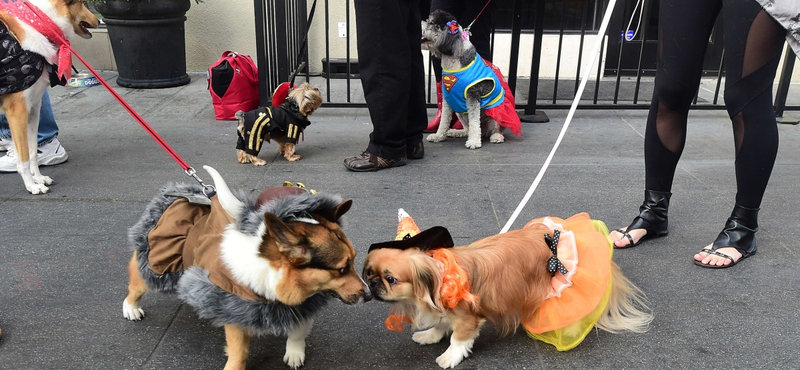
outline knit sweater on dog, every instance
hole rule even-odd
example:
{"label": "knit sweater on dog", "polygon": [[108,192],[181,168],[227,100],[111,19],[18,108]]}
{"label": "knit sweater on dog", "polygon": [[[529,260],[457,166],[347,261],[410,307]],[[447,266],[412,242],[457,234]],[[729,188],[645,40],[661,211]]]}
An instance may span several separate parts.
{"label": "knit sweater on dog", "polygon": [[236,148],[243,150],[248,154],[253,155],[258,154],[265,139],[269,142],[267,135],[285,136],[286,143],[296,144],[300,135],[311,123],[306,119],[300,118],[285,109],[281,106],[278,107],[260,107],[254,110],[244,113],[243,118],[244,123],[243,134],[237,130],[238,138]]}

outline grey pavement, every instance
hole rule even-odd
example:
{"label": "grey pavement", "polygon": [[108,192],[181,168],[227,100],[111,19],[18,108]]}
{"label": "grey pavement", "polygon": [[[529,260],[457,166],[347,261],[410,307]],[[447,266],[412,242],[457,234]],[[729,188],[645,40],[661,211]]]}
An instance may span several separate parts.
{"label": "grey pavement", "polygon": [[[120,307],[126,294],[128,250],[126,232],[158,189],[167,182],[192,182],[181,169],[100,86],[88,88],[59,88],[50,90],[63,142],[70,156],[68,163],[41,169],[57,182],[46,195],[28,195],[18,174],[0,174],[0,369],[221,369],[225,363],[223,330],[200,318],[174,296],[147,294],[142,301],[147,316],[140,323],[124,320]],[[579,347],[565,353],[527,337],[523,330],[503,338],[489,327],[477,338],[472,355],[456,369],[699,369],[800,368],[800,248],[800,126],[781,125],[778,159],[760,212],[759,253],[732,269],[710,270],[692,265],[692,254],[713,240],[731,211],[735,194],[733,133],[725,111],[691,112],[687,145],[675,179],[670,215],[670,235],[613,255],[627,277],[645,291],[656,319],[645,334],[613,334],[594,330]],[[268,166],[239,165],[235,160],[235,122],[215,120],[204,74],[194,74],[188,86],[158,90],[117,89],[189,164],[214,166],[232,186],[254,194],[288,180],[355,200],[344,229],[358,250],[357,263],[360,268],[369,244],[394,238],[397,208],[405,208],[421,227],[448,226],[459,245],[497,233],[515,209],[542,165],[559,132],[567,111],[548,111],[549,123],[523,123],[523,137],[508,136],[506,143],[469,151],[459,139],[426,144],[426,157],[399,168],[372,173],[348,173],[341,160],[364,150],[371,127],[366,109],[322,109],[315,113],[298,151],[304,158],[292,164],[277,156],[275,145],[265,146],[260,156],[269,160]],[[614,228],[625,226],[636,213],[643,196],[643,139],[646,111],[579,111],[548,171],[514,226],[544,215],[565,217],[584,211]],[[447,341],[425,347],[412,342],[410,332],[394,333],[383,326],[390,307],[373,301],[348,307],[336,301],[323,309],[307,341],[306,369],[438,369],[435,360],[448,346]],[[284,338],[264,337],[252,341],[248,369],[283,369]]]}

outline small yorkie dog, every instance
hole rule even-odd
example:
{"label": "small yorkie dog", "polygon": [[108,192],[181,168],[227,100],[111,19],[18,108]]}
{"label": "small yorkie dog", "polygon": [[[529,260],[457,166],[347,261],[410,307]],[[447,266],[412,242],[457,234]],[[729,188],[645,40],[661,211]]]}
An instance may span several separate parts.
{"label": "small yorkie dog", "polygon": [[279,105],[270,107],[261,107],[248,112],[239,111],[235,115],[239,122],[237,129],[237,154],[238,162],[243,164],[251,163],[257,166],[266,165],[266,161],[257,157],[264,141],[268,142],[272,139],[278,143],[279,152],[289,161],[301,160],[301,156],[295,153],[295,147],[305,128],[311,124],[308,118],[322,103],[321,93],[318,89],[307,83],[303,84],[290,90],[281,104],[278,91],[273,96],[273,104]]}

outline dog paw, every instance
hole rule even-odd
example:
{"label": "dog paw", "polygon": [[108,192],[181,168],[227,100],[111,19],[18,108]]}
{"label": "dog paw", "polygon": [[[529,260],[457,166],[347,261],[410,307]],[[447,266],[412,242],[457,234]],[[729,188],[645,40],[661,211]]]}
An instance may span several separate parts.
{"label": "dog paw", "polygon": [[449,368],[453,368],[461,362],[468,356],[468,352],[464,351],[460,348],[451,345],[445,352],[436,359],[437,363],[441,368],[445,369]]}
{"label": "dog paw", "polygon": [[49,190],[49,188],[43,184],[31,183],[33,184],[27,185],[26,183],[26,188],[28,192],[34,195],[47,193]]}
{"label": "dog paw", "polygon": [[427,137],[427,141],[430,142],[442,142],[445,138],[445,136],[443,135],[436,134],[432,134]]}
{"label": "dog paw", "polygon": [[289,161],[298,161],[302,158],[300,157],[302,156],[294,154],[296,155],[289,156],[291,157],[285,158]]}
{"label": "dog paw", "polygon": [[141,306],[137,303],[130,304],[127,300],[123,300],[123,316],[127,319],[133,321],[137,321],[141,320],[144,316],[144,311]]}
{"label": "dog paw", "polygon": [[263,166],[267,164],[268,163],[264,160],[260,159],[252,159],[251,162],[253,165],[258,166]]}
{"label": "dog paw", "polygon": [[33,178],[34,183],[38,184],[49,185],[53,184],[54,180],[48,176],[40,175],[34,175]]}
{"label": "dog paw", "polygon": [[503,143],[504,141],[504,137],[503,135],[499,133],[495,133],[490,136],[490,142],[493,143]]}
{"label": "dog paw", "polygon": [[467,136],[468,134],[466,129],[448,129],[446,133],[447,136],[453,138],[462,138]]}
{"label": "dog paw", "polygon": [[467,140],[465,146],[470,149],[477,149],[481,147],[482,145],[481,141],[479,140]]}
{"label": "dog paw", "polygon": [[283,360],[287,365],[293,369],[297,369],[304,364],[305,356],[305,351],[303,345],[298,348],[287,343],[286,353],[285,354]]}
{"label": "dog paw", "polygon": [[432,344],[440,342],[444,336],[445,333],[435,327],[434,327],[427,330],[416,332],[412,335],[412,340],[421,345]]}

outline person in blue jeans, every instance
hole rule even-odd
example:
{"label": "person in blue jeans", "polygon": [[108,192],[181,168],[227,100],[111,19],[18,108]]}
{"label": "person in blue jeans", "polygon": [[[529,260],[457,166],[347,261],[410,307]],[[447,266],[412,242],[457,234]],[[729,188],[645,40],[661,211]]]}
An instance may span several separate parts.
{"label": "person in blue jeans", "polygon": [[[61,145],[57,138],[59,129],[55,119],[49,95],[46,90],[42,98],[40,112],[40,118],[37,141],[38,145],[38,161],[40,166],[48,166],[63,163],[68,160],[68,156],[65,150]],[[17,172],[17,157],[7,119],[4,115],[0,115],[0,151],[7,151],[6,155],[0,158],[0,172]]]}

